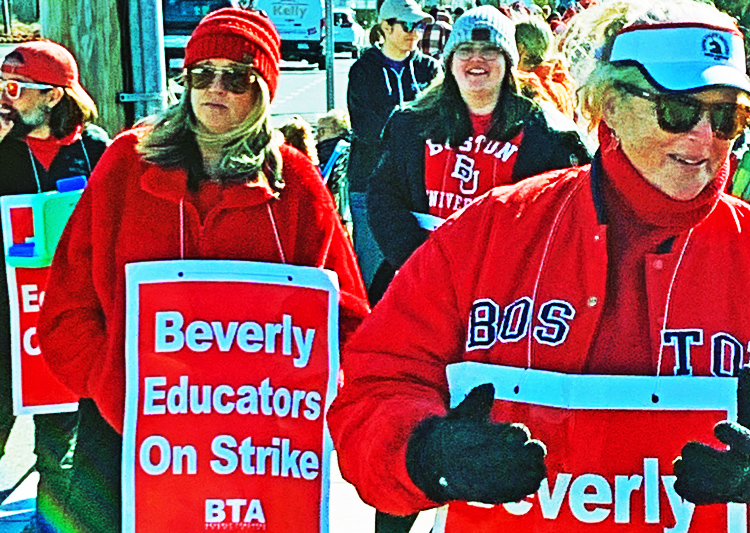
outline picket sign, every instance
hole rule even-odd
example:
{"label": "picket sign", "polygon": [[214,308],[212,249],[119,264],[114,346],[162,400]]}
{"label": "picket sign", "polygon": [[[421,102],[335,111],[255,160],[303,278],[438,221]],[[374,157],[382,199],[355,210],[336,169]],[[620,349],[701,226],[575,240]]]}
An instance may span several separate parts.
{"label": "picket sign", "polygon": [[674,490],[672,463],[687,441],[695,440],[721,448],[725,447],[713,435],[713,426],[723,419],[737,420],[737,378],[575,375],[470,362],[449,365],[446,371],[453,408],[475,387],[484,383],[494,383],[495,399],[491,415],[494,421],[525,423],[533,436],[545,443],[548,451],[546,462],[548,473],[538,492],[520,502],[491,506],[455,502],[441,509],[437,515],[435,533],[469,531],[476,533],[503,531],[521,531],[533,533],[657,533],[747,533],[747,506],[743,504],[697,506],[682,499]]}
{"label": "picket sign", "polygon": [[250,262],[205,260],[134,263],[126,266],[126,399],[123,441],[123,532],[171,533],[175,531],[246,531],[327,533],[332,442],[324,418],[336,391],[338,368],[338,280],[333,272],[315,268]]}
{"label": "picket sign", "polygon": [[[0,215],[2,222],[5,264],[9,296],[13,407],[15,415],[69,412],[77,410],[78,397],[58,381],[49,370],[41,355],[36,333],[36,327],[49,271],[53,247],[46,248],[37,216],[41,212],[32,208],[40,200],[61,199],[59,192],[5,196],[0,199]],[[73,198],[68,195],[63,199],[72,204],[66,212],[65,221],[78,197]],[[18,248],[26,250],[22,255],[12,255]],[[56,226],[64,225],[64,220],[55,220]],[[54,231],[56,239],[63,230],[60,226],[59,231]],[[43,250],[43,255],[39,255],[39,250]]]}

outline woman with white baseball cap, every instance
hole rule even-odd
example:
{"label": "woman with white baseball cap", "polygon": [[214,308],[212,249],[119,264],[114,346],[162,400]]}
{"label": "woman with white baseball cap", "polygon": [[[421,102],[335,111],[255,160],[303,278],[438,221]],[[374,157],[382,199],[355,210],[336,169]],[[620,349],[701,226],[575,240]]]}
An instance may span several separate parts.
{"label": "woman with white baseball cap", "polygon": [[[353,225],[353,243],[366,286],[370,289],[383,272],[393,272],[383,260],[383,256],[373,238],[368,224],[365,203],[365,195],[370,177],[381,155],[380,136],[384,125],[395,107],[414,100],[432,81],[441,71],[439,63],[433,58],[423,54],[416,48],[425,24],[433,21],[432,17],[423,11],[415,0],[384,0],[379,9],[377,26],[383,42],[366,49],[350,69],[347,93],[347,104],[353,134],[347,173],[350,189],[349,195]],[[371,297],[371,301],[376,301],[378,297]]]}
{"label": "woman with white baseball cap", "polygon": [[[553,433],[545,433],[546,450],[556,458],[545,461],[545,448],[529,436],[540,434],[539,420],[521,409],[501,421],[491,416],[496,389],[488,383],[475,388],[452,410],[446,370],[451,363],[470,362],[580,375],[684,376],[683,383],[698,383],[693,376],[739,377],[737,422],[719,422],[714,434],[726,446],[720,449],[693,442],[684,445],[672,479],[668,461],[662,462],[663,478],[681,496],[694,504],[750,502],[750,386],[747,347],[750,337],[747,302],[750,291],[750,205],[725,193],[732,142],[750,122],[750,80],[746,74],[742,40],[732,19],[710,5],[695,0],[611,0],[577,15],[577,28],[567,39],[578,57],[583,112],[599,130],[600,148],[591,165],[543,174],[510,186],[495,188],[439,227],[402,267],[386,293],[344,349],[346,380],[327,416],[343,477],[355,485],[363,501],[392,514],[407,514],[457,501],[493,504],[519,501],[543,488],[537,496],[510,508],[518,512],[549,500],[560,461],[575,453],[573,446]],[[525,517],[496,506],[496,513],[451,503],[440,531],[541,531],[523,527]],[[615,444],[625,437],[627,414],[617,412],[618,423],[608,428],[575,427],[576,435],[598,432],[595,441]],[[536,516],[547,531],[574,531],[568,519],[580,520],[567,511]],[[608,506],[587,529],[608,532],[623,517]],[[647,514],[658,530],[674,527],[673,514]],[[727,525],[726,516],[698,530],[714,532]],[[696,523],[712,509],[689,506]],[[649,452],[632,450],[634,464],[644,464]],[[614,447],[591,445],[590,455],[608,454]],[[658,448],[665,456],[676,457],[682,442],[674,449]],[[570,509],[582,521],[594,515]],[[665,485],[670,501],[680,499]],[[515,383],[497,383],[511,391]],[[632,504],[647,505],[634,496]],[[505,527],[496,526],[499,513]]]}

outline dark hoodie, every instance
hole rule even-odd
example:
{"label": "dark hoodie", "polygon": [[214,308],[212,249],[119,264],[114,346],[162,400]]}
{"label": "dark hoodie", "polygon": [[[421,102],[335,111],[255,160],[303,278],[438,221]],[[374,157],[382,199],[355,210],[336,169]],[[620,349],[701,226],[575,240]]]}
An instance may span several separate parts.
{"label": "dark hoodie", "polygon": [[353,137],[348,170],[350,192],[365,192],[367,188],[367,179],[373,171],[381,155],[380,142],[380,134],[388,118],[395,107],[405,102],[414,100],[429,84],[441,70],[439,63],[434,59],[417,51],[412,52],[406,59],[404,68],[400,73],[389,67],[387,59],[378,47],[373,46],[365,51],[350,69],[347,97],[347,103],[351,121]]}

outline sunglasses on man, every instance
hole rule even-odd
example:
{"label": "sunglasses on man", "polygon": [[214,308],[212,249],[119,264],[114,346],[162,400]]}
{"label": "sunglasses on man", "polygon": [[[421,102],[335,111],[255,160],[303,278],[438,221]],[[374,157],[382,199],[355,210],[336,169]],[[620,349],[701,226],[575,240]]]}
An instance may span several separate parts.
{"label": "sunglasses on man", "polygon": [[13,80],[0,79],[0,93],[4,92],[10,99],[15,100],[19,98],[23,89],[48,90],[54,88],[53,85]]}
{"label": "sunglasses on man", "polygon": [[628,94],[645,99],[655,104],[658,124],[662,130],[671,133],[682,133],[690,131],[699,123],[704,114],[708,112],[712,130],[715,137],[722,140],[731,140],[738,136],[750,123],[750,107],[741,104],[729,102],[705,103],[687,95],[679,95],[655,93],[634,85],[622,82],[615,82],[614,87]]}
{"label": "sunglasses on man", "polygon": [[190,86],[195,89],[206,89],[213,85],[218,75],[220,86],[227,91],[236,94],[242,94],[248,91],[253,84],[257,81],[257,77],[246,67],[232,66],[228,67],[196,66],[187,70],[187,79]]}
{"label": "sunglasses on man", "polygon": [[416,32],[420,32],[424,31],[426,25],[425,25],[424,21],[412,22],[408,22],[402,21],[395,19],[388,19],[387,21],[389,25],[393,26],[397,24],[401,26],[405,33],[409,33]]}

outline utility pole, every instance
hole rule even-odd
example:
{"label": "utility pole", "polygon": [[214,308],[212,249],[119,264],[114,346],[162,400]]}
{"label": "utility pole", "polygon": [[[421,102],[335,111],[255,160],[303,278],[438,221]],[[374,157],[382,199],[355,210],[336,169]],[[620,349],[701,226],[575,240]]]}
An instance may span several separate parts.
{"label": "utility pole", "polygon": [[332,0],[325,0],[325,28],[326,32],[325,36],[326,62],[326,84],[327,104],[326,108],[328,112],[335,107],[334,84],[334,66],[335,44],[335,30],[333,10],[333,4]]}
{"label": "utility pole", "polygon": [[10,0],[2,0],[2,5],[4,28],[4,33],[7,35],[11,35],[12,31],[11,8],[10,5]]}
{"label": "utility pole", "polygon": [[126,116],[122,104],[118,103],[117,96],[123,89],[123,77],[120,14],[123,0],[40,0],[40,19],[42,36],[61,44],[72,52],[79,66],[81,83],[94,100],[99,111],[98,125],[102,126],[110,135],[115,135],[126,126]]}
{"label": "utility pole", "polygon": [[82,85],[95,101],[100,117],[97,123],[113,135],[132,125],[134,121],[163,110],[166,100],[166,85],[161,0],[40,0],[41,35],[61,44],[70,50],[77,59]]}
{"label": "utility pole", "polygon": [[163,17],[161,0],[128,0],[128,11],[127,30],[130,37],[130,69],[133,91],[120,93],[119,98],[120,102],[134,102],[134,119],[138,120],[147,116],[155,114],[163,110],[166,104],[166,77],[163,30]]}

